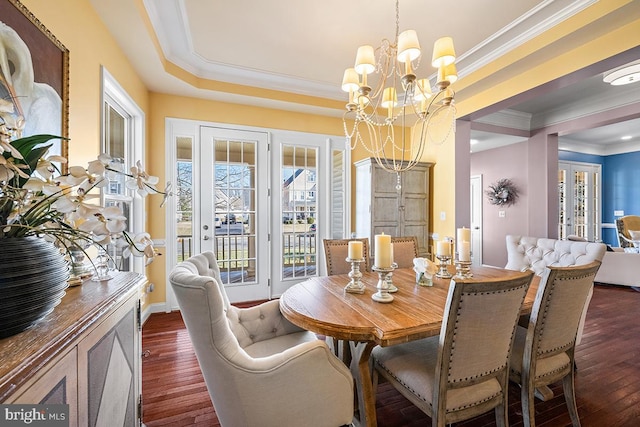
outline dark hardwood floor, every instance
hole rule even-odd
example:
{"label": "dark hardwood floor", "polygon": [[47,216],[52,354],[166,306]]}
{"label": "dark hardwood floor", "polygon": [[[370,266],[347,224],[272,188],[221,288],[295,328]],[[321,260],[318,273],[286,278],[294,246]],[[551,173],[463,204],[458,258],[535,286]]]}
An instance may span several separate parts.
{"label": "dark hardwood floor", "polygon": [[[640,426],[640,293],[626,287],[597,285],[588,312],[583,340],[577,350],[576,395],[579,413],[583,427]],[[143,418],[146,426],[219,426],[187,333],[179,313],[152,314],[143,329],[143,350],[148,354],[143,360]],[[429,419],[386,383],[379,386],[377,396],[377,414],[379,427],[422,426],[430,424]],[[560,384],[551,387],[557,396],[546,402],[536,401],[536,422],[539,427],[571,426]],[[522,426],[519,390],[515,386],[510,388],[510,400],[509,416],[511,426]],[[457,425],[466,427],[495,426],[492,413]]]}

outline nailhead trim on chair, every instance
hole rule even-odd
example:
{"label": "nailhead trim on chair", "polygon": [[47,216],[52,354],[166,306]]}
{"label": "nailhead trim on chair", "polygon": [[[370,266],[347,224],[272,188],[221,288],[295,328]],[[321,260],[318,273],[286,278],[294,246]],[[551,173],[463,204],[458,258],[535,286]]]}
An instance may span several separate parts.
{"label": "nailhead trim on chair", "polygon": [[[432,403],[427,401],[423,394],[419,393],[415,390],[410,387],[391,372],[384,366],[379,365],[392,377],[401,384],[408,390],[427,404],[432,410]],[[492,400],[494,398],[501,395],[503,393],[496,393],[496,394],[481,400],[474,402],[470,404],[457,407],[447,410],[447,414],[448,413],[454,412],[459,410],[473,407],[486,401]]]}
{"label": "nailhead trim on chair", "polygon": [[[473,379],[481,378],[499,371],[506,367],[505,363],[496,369],[486,372],[484,372],[478,375],[470,377],[466,377],[461,379],[455,379],[451,380],[451,370],[450,368],[452,360],[453,350],[455,348],[457,326],[459,322],[460,312],[462,305],[462,299],[461,299],[456,318],[456,325],[453,332],[452,353],[451,351],[449,360],[448,381],[455,384],[455,383],[467,381]],[[519,287],[509,290],[505,291],[501,291],[483,292],[484,291],[466,293],[466,295],[485,295],[503,293],[513,291],[517,291],[523,287]],[[515,332],[515,328],[512,334],[512,339]],[[464,293],[461,298],[464,298]]]}

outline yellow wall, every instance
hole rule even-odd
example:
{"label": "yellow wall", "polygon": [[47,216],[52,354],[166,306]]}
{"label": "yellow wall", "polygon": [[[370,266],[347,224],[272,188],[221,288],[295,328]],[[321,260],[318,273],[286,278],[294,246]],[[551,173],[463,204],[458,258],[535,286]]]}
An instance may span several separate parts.
{"label": "yellow wall", "polygon": [[61,43],[69,50],[70,64],[69,75],[70,79],[69,90],[69,164],[86,166],[87,162],[96,158],[100,151],[101,82],[101,64],[105,67],[134,100],[143,111],[148,111],[149,102],[147,89],[107,30],[89,2],[85,0],[63,0],[59,1],[41,0],[22,0],[24,4]]}
{"label": "yellow wall", "polygon": [[104,65],[135,101],[144,111],[148,111],[148,91],[96,13],[88,0],[65,0],[53,2],[49,0],[24,0],[23,4],[62,42],[70,52],[70,82],[69,133],[70,165],[84,165],[87,161],[95,158],[100,151],[100,98],[101,94],[100,75],[100,66]]}

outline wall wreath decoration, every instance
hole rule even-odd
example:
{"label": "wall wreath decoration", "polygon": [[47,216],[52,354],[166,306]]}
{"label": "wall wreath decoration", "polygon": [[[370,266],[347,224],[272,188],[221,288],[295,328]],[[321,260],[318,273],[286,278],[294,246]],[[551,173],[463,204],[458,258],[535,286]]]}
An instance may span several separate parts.
{"label": "wall wreath decoration", "polygon": [[518,197],[518,191],[514,183],[509,179],[503,178],[492,184],[491,183],[485,193],[488,197],[489,202],[493,205],[506,206],[514,204]]}

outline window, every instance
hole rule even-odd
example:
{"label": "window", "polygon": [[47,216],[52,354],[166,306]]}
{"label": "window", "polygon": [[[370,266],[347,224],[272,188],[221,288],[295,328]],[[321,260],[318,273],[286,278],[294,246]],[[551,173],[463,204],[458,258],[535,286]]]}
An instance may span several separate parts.
{"label": "window", "polygon": [[[102,68],[103,95],[102,108],[102,151],[111,156],[114,161],[111,166],[127,172],[135,161],[143,158],[144,135],[143,130],[144,117],[142,111],[106,70]],[[102,193],[103,201],[105,206],[119,206],[127,220],[127,231],[133,234],[143,232],[144,204],[134,192],[126,188],[124,175],[107,176],[108,182]],[[112,243],[107,249],[118,269],[125,271],[132,271],[143,272],[144,267],[142,258],[122,258],[122,249]]]}
{"label": "window", "polygon": [[565,239],[570,235],[576,235],[591,241],[600,241],[601,217],[601,200],[600,196],[601,180],[601,165],[597,164],[574,162],[559,162],[558,181],[559,210],[558,233],[559,239]]}

